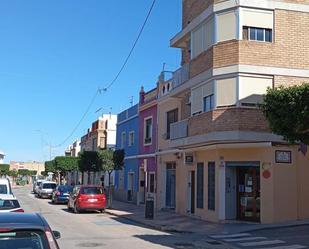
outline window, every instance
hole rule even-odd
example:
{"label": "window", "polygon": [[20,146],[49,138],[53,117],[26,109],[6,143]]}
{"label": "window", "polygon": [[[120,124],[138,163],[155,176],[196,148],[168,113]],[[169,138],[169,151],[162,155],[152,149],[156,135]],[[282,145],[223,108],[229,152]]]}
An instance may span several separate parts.
{"label": "window", "polygon": [[211,95],[204,97],[204,112],[207,112],[214,109],[214,96],[212,93]]}
{"label": "window", "polygon": [[252,40],[268,42],[272,42],[272,29],[261,28],[249,27],[244,26],[243,29],[243,39],[246,40]]}
{"label": "window", "polygon": [[149,173],[149,189],[148,189],[150,193],[154,193],[155,191],[155,174],[153,173]]}
{"label": "window", "polygon": [[92,143],[92,150],[95,151],[97,147],[97,138],[93,138]]}
{"label": "window", "polygon": [[166,139],[169,139],[170,137],[170,128],[171,124],[177,122],[178,120],[178,109],[174,109],[174,110],[167,112],[167,120]]}
{"label": "window", "polygon": [[226,12],[218,14],[217,15],[217,42],[219,42],[236,39],[237,37],[237,15],[235,11],[228,11],[230,12]]}
{"label": "window", "polygon": [[215,210],[215,163],[213,162],[209,162],[208,165],[208,210]]}
{"label": "window", "polygon": [[129,146],[133,146],[134,144],[134,131],[131,131],[129,134]]}
{"label": "window", "polygon": [[100,148],[106,148],[106,138],[104,137],[100,137]]}
{"label": "window", "polygon": [[206,22],[202,24],[196,29],[191,33],[191,52],[192,50],[191,58],[194,58],[204,51],[205,51],[210,47],[211,47],[214,41],[214,26],[213,17]]}
{"label": "window", "polygon": [[196,188],[197,194],[197,208],[203,208],[204,206],[204,163],[198,163],[197,166],[197,190]]}
{"label": "window", "polygon": [[149,119],[145,119],[145,124],[144,129],[145,127],[144,134],[144,143],[147,144],[151,144],[152,140],[152,118],[147,118]]}
{"label": "window", "polygon": [[122,132],[121,137],[121,148],[124,148],[126,143],[126,133],[124,132]]}

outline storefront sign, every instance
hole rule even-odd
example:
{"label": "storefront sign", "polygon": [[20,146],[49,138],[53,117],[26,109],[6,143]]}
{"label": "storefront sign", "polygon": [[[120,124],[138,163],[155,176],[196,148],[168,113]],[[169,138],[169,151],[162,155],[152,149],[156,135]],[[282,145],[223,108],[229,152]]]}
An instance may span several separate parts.
{"label": "storefront sign", "polygon": [[276,150],[275,153],[275,159],[276,163],[292,163],[292,155],[291,151]]}

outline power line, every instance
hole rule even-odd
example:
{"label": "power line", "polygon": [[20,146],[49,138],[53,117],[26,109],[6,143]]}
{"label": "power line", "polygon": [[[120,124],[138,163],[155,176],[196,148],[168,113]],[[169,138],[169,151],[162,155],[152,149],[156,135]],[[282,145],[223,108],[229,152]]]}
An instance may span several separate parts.
{"label": "power line", "polygon": [[132,48],[131,49],[122,66],[119,71],[115,77],[111,82],[106,88],[103,88],[105,91],[111,87],[116,81],[124,69],[135,48],[140,38],[143,31],[150,16],[155,4],[156,0],[153,0],[152,4],[150,8],[146,17],[136,39],[133,44]]}
{"label": "power line", "polygon": [[98,89],[92,98],[88,106],[87,107],[86,111],[84,112],[81,118],[68,136],[59,144],[55,146],[51,146],[55,148],[56,147],[60,147],[68,141],[73,135],[78,128],[81,123],[84,119],[88,113],[99,93],[100,95],[101,91],[101,90]]}
{"label": "power line", "polygon": [[117,80],[127,64],[139,40],[141,36],[149,18],[156,2],[156,0],[153,0],[152,4],[142,25],[137,37],[134,42],[132,47],[128,55],[125,60],[120,69],[112,81],[104,88],[99,88],[94,95],[91,100],[86,110],[83,114],[81,118],[71,132],[61,143],[57,145],[51,147],[57,148],[55,147],[60,147],[68,141],[73,135],[80,125],[81,123],[89,112],[94,102],[99,94],[104,93],[110,88],[112,87],[112,86]]}

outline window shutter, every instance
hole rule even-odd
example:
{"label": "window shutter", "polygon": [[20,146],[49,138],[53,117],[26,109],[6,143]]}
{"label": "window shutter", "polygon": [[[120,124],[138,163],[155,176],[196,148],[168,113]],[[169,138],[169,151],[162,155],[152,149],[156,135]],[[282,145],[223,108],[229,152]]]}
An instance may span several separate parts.
{"label": "window shutter", "polygon": [[191,92],[191,114],[193,115],[197,113],[202,112],[203,106],[203,94],[202,87],[197,87],[199,88],[192,89]]}
{"label": "window shutter", "polygon": [[217,38],[218,42],[229,40],[236,39],[236,29],[237,31],[236,24],[236,15],[235,11],[231,11],[233,12],[229,12],[220,14],[217,15]]}
{"label": "window shutter", "polygon": [[242,26],[254,27],[261,28],[273,29],[273,11],[259,10],[254,9],[242,8],[242,13],[241,11],[242,17]]}
{"label": "window shutter", "polygon": [[235,78],[228,78],[230,79],[226,79],[218,80],[216,82],[217,104],[217,106],[228,106],[235,105],[237,101],[236,88],[237,83],[237,79]]}

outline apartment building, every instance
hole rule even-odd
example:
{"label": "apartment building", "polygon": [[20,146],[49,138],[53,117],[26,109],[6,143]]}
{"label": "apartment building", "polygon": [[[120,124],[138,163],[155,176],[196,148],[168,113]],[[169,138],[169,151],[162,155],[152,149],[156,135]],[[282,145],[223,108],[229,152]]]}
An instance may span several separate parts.
{"label": "apartment building", "polygon": [[[109,114],[104,114],[97,119],[94,123],[93,121],[91,128],[87,130],[87,133],[81,137],[80,144],[80,151],[97,151],[107,149],[114,149],[116,144],[116,131],[117,115]],[[109,186],[109,180],[108,173],[102,172],[90,172],[90,176],[85,172],[83,181],[81,172],[73,172],[72,179],[78,179],[77,182],[88,182],[94,184],[101,184],[101,177],[104,176],[104,182],[105,186]],[[111,176],[111,185],[115,184],[114,183],[114,172]]]}
{"label": "apartment building", "polygon": [[32,161],[26,162],[21,162],[11,161],[10,164],[10,170],[14,170],[17,171],[21,169],[26,169],[30,171],[35,171],[38,173],[36,174],[37,176],[41,175],[41,172],[45,171],[45,164],[41,162]]}
{"label": "apartment building", "polygon": [[65,154],[67,156],[77,157],[79,153],[81,150],[81,144],[80,146],[81,141],[79,139],[75,141],[74,140],[73,144],[72,144],[66,149]]}
{"label": "apartment building", "polygon": [[81,150],[82,151],[86,150],[87,151],[97,151],[101,149],[110,149],[115,148],[116,140],[116,131],[117,115],[109,114],[103,114],[102,116],[98,118],[99,119],[92,123],[91,129],[88,129],[86,134],[82,137],[80,142]]}
{"label": "apartment building", "polygon": [[119,200],[137,203],[139,186],[138,184],[139,174],[139,163],[138,159],[139,145],[139,124],[138,105],[135,105],[123,111],[117,115],[117,128],[116,145],[116,149],[123,149],[125,153],[124,165],[123,170],[115,172],[115,185],[114,198]]}
{"label": "apartment building", "polygon": [[180,213],[194,216],[213,221],[226,220],[242,220],[266,223],[309,218],[309,202],[307,196],[309,189],[309,181],[308,154],[300,152],[298,145],[289,145],[279,136],[272,133],[262,113],[258,107],[268,87],[289,86],[309,82],[309,0],[261,0],[257,1],[241,0],[183,0],[183,29],[171,39],[171,46],[182,49],[182,65],[169,80],[161,79],[159,84],[158,115],[158,150],[157,155],[159,180],[158,189],[158,208],[171,207]]}

